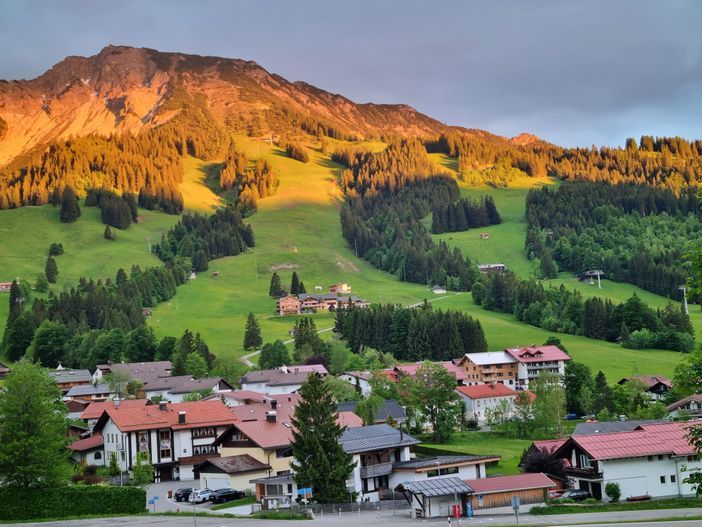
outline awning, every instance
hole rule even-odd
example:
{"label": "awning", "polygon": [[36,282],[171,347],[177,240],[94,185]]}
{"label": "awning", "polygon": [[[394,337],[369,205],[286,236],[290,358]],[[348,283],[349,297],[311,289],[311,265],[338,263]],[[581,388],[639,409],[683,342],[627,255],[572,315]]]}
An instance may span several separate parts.
{"label": "awning", "polygon": [[397,486],[395,490],[399,492],[430,497],[434,497],[458,494],[464,494],[471,493],[472,489],[460,479],[455,476],[450,478],[444,478],[430,479],[410,482],[406,482]]}

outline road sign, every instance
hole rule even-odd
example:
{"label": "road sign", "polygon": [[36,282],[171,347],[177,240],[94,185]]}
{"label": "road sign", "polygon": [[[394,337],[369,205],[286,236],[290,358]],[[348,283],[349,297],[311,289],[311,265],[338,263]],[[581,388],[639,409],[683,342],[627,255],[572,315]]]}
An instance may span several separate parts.
{"label": "road sign", "polygon": [[511,501],[512,507],[515,512],[518,512],[520,507],[520,497],[518,496],[513,496]]}
{"label": "road sign", "polygon": [[154,505],[155,503],[153,498],[151,499],[149,499],[148,502],[149,505]]}

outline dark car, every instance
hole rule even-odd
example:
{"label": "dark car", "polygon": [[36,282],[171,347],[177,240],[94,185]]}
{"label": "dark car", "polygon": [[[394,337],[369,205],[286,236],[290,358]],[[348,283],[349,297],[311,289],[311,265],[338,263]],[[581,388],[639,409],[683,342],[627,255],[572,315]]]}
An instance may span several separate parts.
{"label": "dark car", "polygon": [[585,490],[577,489],[573,489],[565,492],[561,497],[570,499],[576,501],[583,501],[591,497],[589,492]]}
{"label": "dark car", "polygon": [[191,494],[193,490],[192,488],[180,488],[174,493],[174,497],[175,501],[179,502],[188,501]]}
{"label": "dark car", "polygon": [[222,503],[243,498],[245,497],[245,493],[241,491],[231,488],[224,488],[213,491],[210,496],[210,500],[214,503]]}

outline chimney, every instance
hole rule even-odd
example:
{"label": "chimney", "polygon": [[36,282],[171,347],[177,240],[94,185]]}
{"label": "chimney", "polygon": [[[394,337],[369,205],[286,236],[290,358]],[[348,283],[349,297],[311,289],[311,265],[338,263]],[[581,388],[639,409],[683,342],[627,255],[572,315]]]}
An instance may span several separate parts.
{"label": "chimney", "polygon": [[167,409],[167,403],[165,402],[159,402],[159,410],[162,411],[166,411]]}
{"label": "chimney", "polygon": [[272,399],[271,402],[271,406],[272,410],[276,410],[277,406],[277,401],[276,399]]}
{"label": "chimney", "polygon": [[267,411],[266,414],[266,421],[269,422],[273,423],[276,422],[277,416],[277,412],[275,411]]}
{"label": "chimney", "polygon": [[178,424],[185,424],[186,422],[186,412],[184,411],[179,411],[178,416]]}
{"label": "chimney", "polygon": [[118,409],[120,405],[120,401],[119,397],[118,397],[113,400],[114,409]]}
{"label": "chimney", "polygon": [[288,372],[288,369],[286,365],[284,365],[280,367],[280,371],[281,371],[285,374],[289,373]]}

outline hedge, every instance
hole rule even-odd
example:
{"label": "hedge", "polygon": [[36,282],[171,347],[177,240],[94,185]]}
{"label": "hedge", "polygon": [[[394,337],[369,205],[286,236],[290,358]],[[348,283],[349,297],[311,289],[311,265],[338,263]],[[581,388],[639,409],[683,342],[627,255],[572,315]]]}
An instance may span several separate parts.
{"label": "hedge", "polygon": [[137,514],[146,512],[146,491],[137,487],[83,486],[67,486],[47,489],[24,489],[5,487],[0,487],[0,520],[9,521],[43,519],[47,518],[56,519],[88,515]]}

